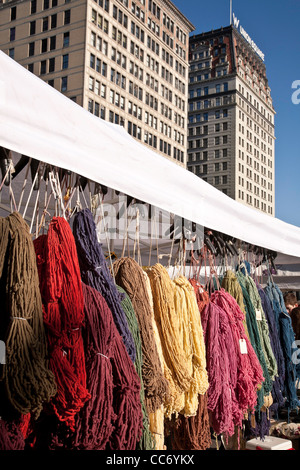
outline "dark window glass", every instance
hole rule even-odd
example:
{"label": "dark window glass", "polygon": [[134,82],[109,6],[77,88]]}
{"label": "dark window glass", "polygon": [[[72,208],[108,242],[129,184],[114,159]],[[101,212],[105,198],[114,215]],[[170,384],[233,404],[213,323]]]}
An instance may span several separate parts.
{"label": "dark window glass", "polygon": [[47,52],[47,38],[43,38],[45,39],[42,39],[42,44],[41,51],[42,53]]}
{"label": "dark window glass", "polygon": [[16,18],[16,6],[15,6],[11,8],[11,21],[14,21]]}
{"label": "dark window glass", "polygon": [[10,41],[14,41],[15,39],[15,34],[16,30],[15,32],[15,27],[11,28],[10,29]]}
{"label": "dark window glass", "polygon": [[64,69],[67,69],[69,64],[69,56],[70,55],[66,54],[64,55],[63,56],[62,68]]}
{"label": "dark window glass", "polygon": [[57,24],[57,14],[53,14],[52,16],[51,14],[51,28],[56,28]]}
{"label": "dark window glass", "polygon": [[44,0],[43,7],[44,11],[45,10],[49,8],[49,0]]}
{"label": "dark window glass", "polygon": [[56,46],[56,36],[52,36],[51,38],[50,36],[50,50],[55,50]]}
{"label": "dark window glass", "polygon": [[32,0],[31,3],[31,14],[37,13],[36,12],[36,4],[37,6],[36,0]]}
{"label": "dark window glass", "polygon": [[64,24],[69,24],[70,22],[71,11],[70,10],[66,10],[64,13]]}
{"label": "dark window glass", "polygon": [[46,72],[46,60],[42,60],[44,61],[41,61],[41,65],[40,72],[41,74],[45,74]]}
{"label": "dark window glass", "polygon": [[61,86],[61,91],[66,91],[67,89],[67,77],[62,77]]}
{"label": "dark window glass", "polygon": [[35,43],[34,42],[30,42],[32,43],[29,43],[29,56],[33,56],[34,54],[35,47]]}
{"label": "dark window glass", "polygon": [[64,35],[63,43],[63,47],[67,47],[69,46],[69,42],[70,34],[69,32],[65,32]]}
{"label": "dark window glass", "polygon": [[35,21],[31,21],[30,24],[30,35],[31,35],[35,34],[36,28],[36,23]]}
{"label": "dark window glass", "polygon": [[43,20],[42,25],[42,29],[43,31],[47,31],[48,29],[48,17],[44,17]]}
{"label": "dark window glass", "polygon": [[50,58],[49,61],[49,72],[54,72],[55,70],[55,58]]}

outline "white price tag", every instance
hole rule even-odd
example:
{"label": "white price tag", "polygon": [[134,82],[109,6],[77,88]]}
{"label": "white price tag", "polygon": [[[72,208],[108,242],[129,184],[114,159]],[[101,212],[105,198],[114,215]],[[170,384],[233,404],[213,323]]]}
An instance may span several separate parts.
{"label": "white price tag", "polygon": [[248,354],[247,348],[247,344],[245,339],[241,339],[239,340],[240,346],[241,355],[242,354]]}
{"label": "white price tag", "polygon": [[256,310],[256,318],[258,321],[262,321],[262,312],[260,310]]}

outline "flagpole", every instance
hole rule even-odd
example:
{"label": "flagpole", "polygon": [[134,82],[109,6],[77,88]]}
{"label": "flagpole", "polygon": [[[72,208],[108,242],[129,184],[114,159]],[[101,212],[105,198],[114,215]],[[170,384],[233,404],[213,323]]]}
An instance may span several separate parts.
{"label": "flagpole", "polygon": [[230,26],[232,23],[232,0],[230,0]]}

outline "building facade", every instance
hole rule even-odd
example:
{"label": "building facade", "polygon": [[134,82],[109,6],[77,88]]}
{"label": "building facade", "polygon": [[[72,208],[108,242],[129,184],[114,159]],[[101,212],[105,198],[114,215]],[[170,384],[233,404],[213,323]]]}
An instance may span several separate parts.
{"label": "building facade", "polygon": [[123,126],[135,138],[153,150],[185,167],[187,162],[187,122],[189,34],[194,28],[170,0],[13,0],[4,2],[0,1],[0,48],[27,69],[98,117]]}
{"label": "building facade", "polygon": [[275,140],[274,121],[275,113],[272,102],[271,93],[266,74],[266,69],[263,59],[258,55],[250,44],[232,24],[228,27],[190,37],[189,103],[188,114],[188,169],[227,195],[243,204],[250,206],[275,217]]}

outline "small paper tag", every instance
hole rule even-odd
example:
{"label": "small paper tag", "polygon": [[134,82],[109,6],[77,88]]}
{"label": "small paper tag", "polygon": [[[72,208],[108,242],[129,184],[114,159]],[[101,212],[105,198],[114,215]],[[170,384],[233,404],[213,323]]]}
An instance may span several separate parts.
{"label": "small paper tag", "polygon": [[248,353],[247,348],[246,340],[245,339],[241,339],[239,340],[240,346],[241,355],[242,354],[246,354]]}
{"label": "small paper tag", "polygon": [[258,321],[262,321],[262,314],[260,310],[256,310],[256,318]]}

